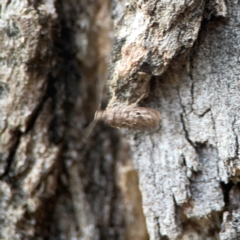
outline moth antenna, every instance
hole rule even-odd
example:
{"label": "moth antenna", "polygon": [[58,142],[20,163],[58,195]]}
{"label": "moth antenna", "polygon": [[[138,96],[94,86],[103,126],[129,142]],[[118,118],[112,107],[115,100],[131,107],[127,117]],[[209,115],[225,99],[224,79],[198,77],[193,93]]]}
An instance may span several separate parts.
{"label": "moth antenna", "polygon": [[[101,106],[101,102],[103,94],[104,84],[105,83],[104,81],[100,81],[97,86],[96,90],[99,92],[95,93],[97,94],[98,97],[97,102],[98,107],[96,111],[94,116],[94,120],[92,120],[88,126],[84,129],[82,136],[82,142],[85,144],[89,138],[98,120],[103,120],[104,115],[103,117],[103,111],[99,110]],[[98,94],[96,93],[100,93],[101,94]]]}
{"label": "moth antenna", "polygon": [[148,94],[146,93],[142,94],[142,95],[133,105],[137,106],[139,102],[146,98]]}
{"label": "moth antenna", "polygon": [[92,121],[91,121],[89,125],[85,128],[83,133],[82,136],[82,142],[85,143],[86,143],[90,136],[92,132],[94,127],[95,127],[96,123],[96,121],[94,120]]}

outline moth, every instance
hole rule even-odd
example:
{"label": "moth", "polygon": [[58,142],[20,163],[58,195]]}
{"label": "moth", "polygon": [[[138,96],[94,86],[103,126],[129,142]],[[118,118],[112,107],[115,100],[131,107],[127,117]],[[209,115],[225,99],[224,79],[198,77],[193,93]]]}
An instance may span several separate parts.
{"label": "moth", "polygon": [[118,101],[115,92],[115,96],[113,96],[106,110],[97,110],[95,114],[94,121],[102,121],[109,125],[113,127],[120,128],[124,128],[136,130],[143,130],[154,129],[159,126],[160,117],[160,113],[158,111],[151,108],[143,107],[138,107],[138,103],[149,95],[149,84],[151,77],[150,75],[143,72],[137,72],[137,74],[135,75],[138,88],[135,94],[137,94],[137,100],[133,103],[128,105],[125,103]]}
{"label": "moth", "polygon": [[97,121],[103,121],[113,127],[122,128],[126,128],[136,130],[144,130],[157,128],[159,124],[160,118],[160,113],[157,111],[151,108],[141,107],[137,107],[132,105],[126,106],[121,106],[119,105],[114,107],[108,108],[103,111],[100,110],[96,111],[94,120]]}
{"label": "moth", "polygon": [[169,0],[163,1],[142,1],[131,1],[123,11],[121,21],[116,18],[114,22],[115,31],[114,32],[115,36],[111,66],[109,86],[111,99],[105,111],[98,110],[95,114],[95,121],[102,121],[114,127],[145,130],[155,128],[159,125],[160,117],[160,113],[152,108],[139,107],[134,101],[139,102],[142,98],[141,96],[147,97],[149,90],[149,83],[151,76],[161,76],[168,68],[171,62],[185,51],[192,47],[198,35],[202,20],[206,15],[226,16],[226,5],[224,0],[216,0],[206,1],[202,0],[182,1],[174,1]]}
{"label": "moth", "polygon": [[151,108],[139,107],[135,103],[127,106],[116,105],[118,106],[109,107],[105,110],[97,110],[95,113],[94,119],[85,130],[82,137],[82,141],[85,143],[90,135],[97,121],[102,121],[109,125],[113,127],[120,128],[125,128],[135,130],[149,130],[157,128],[161,119],[161,115],[158,111]]}

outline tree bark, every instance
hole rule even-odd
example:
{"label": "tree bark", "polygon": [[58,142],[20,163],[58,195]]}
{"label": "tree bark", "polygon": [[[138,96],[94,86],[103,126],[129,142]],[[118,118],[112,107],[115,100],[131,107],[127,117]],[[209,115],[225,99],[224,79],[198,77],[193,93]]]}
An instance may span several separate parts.
{"label": "tree bark", "polygon": [[[238,1],[209,0],[141,1],[91,1],[81,0],[40,1],[3,1],[0,5],[0,194],[0,239],[129,239],[133,240],[200,239],[240,239],[239,176],[239,104],[238,61],[239,17],[240,5]],[[107,70],[114,32],[114,41],[109,81],[110,91],[109,109],[114,107],[143,106],[161,111],[161,119],[158,129],[146,131],[136,130],[117,131],[100,123],[95,126],[89,137],[89,126],[102,96],[102,89],[108,74]],[[104,94],[103,105],[107,101]],[[140,192],[138,188],[138,175],[138,171]]]}
{"label": "tree bark", "polygon": [[239,97],[238,64],[239,48],[237,43],[239,38],[238,27],[240,6],[238,1],[181,1],[130,1],[123,8],[115,7],[119,12],[115,21],[116,35],[110,83],[111,91],[111,99],[108,107],[124,105],[128,106],[137,101],[143,93],[142,87],[144,84],[137,76],[141,72],[151,75],[150,90],[145,87],[148,97],[139,105],[158,109],[161,113],[161,122],[158,130],[146,132],[124,131],[131,144],[134,163],[140,177],[140,188],[143,199],[143,207],[150,239],[239,239],[239,188],[238,184],[239,168]]}
{"label": "tree bark", "polygon": [[[0,239],[87,239],[129,239],[137,229],[131,217],[135,212],[143,227],[132,239],[147,239],[147,231],[141,205],[141,199],[136,199],[137,206],[132,205],[130,214],[124,206],[123,199],[129,201],[127,197],[123,198],[118,181],[123,185],[130,180],[135,179],[130,185],[137,195],[141,195],[137,187],[136,172],[131,178],[127,175],[129,167],[129,149],[126,145],[117,131],[103,125],[96,126],[89,138],[88,125],[92,120],[102,95],[101,90],[107,75],[107,69],[112,43],[111,31],[112,33],[111,6],[110,1],[82,1],[78,0],[64,1],[24,1],[3,1],[0,5],[0,44],[1,48],[0,59],[0,175]],[[121,167],[127,173],[122,175],[122,180],[118,180],[117,169]]]}

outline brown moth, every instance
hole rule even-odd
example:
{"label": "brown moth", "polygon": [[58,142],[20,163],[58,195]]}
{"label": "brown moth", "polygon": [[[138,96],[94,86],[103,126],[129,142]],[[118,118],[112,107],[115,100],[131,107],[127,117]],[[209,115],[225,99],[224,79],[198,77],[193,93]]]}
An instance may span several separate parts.
{"label": "brown moth", "polygon": [[136,130],[145,130],[157,128],[159,125],[160,118],[161,116],[159,112],[151,108],[141,107],[138,106],[138,103],[145,99],[149,94],[149,87],[150,75],[142,72],[137,72],[137,81],[140,85],[137,92],[140,96],[135,103],[129,104],[131,105],[126,105],[121,103],[116,100],[116,96],[112,97],[112,98],[108,106],[104,111],[100,110],[96,111],[94,119],[96,121],[102,121],[113,127],[122,128],[126,128]]}
{"label": "brown moth", "polygon": [[160,113],[152,108],[138,107],[134,105],[124,106],[117,105],[119,106],[110,107],[103,111],[99,110],[100,111],[96,111],[94,120],[97,121],[103,121],[113,127],[122,128],[126,128],[136,130],[141,130],[152,129],[158,127],[160,119]]}

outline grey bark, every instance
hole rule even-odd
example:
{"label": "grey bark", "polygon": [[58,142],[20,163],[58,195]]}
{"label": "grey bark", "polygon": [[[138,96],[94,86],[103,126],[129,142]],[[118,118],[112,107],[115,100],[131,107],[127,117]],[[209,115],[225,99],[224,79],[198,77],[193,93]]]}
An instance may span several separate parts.
{"label": "grey bark", "polygon": [[[240,5],[237,0],[193,1],[114,1],[111,12],[111,2],[101,0],[95,1],[50,1],[2,1],[0,5],[0,155],[0,238],[7,239],[149,239],[192,239],[238,239],[240,218],[239,199],[239,126],[238,61],[239,57],[238,34]],[[162,117],[159,128],[155,131],[145,132],[128,130],[123,132],[132,149],[118,131],[99,123],[87,139],[88,126],[100,101],[102,87],[107,76],[107,63],[109,59],[113,31],[115,35],[110,77],[110,105],[128,105],[134,103],[144,94],[147,98],[139,103],[143,106],[158,109]],[[143,71],[147,75],[146,82],[138,77]],[[112,28],[111,14],[115,20]],[[139,193],[137,171],[139,175]]]}
{"label": "grey bark", "polygon": [[141,102],[142,106],[158,109],[161,113],[162,119],[159,127],[156,131],[148,132],[124,131],[131,144],[134,164],[139,174],[141,191],[143,199],[143,207],[150,239],[239,239],[239,188],[238,184],[239,174],[239,95],[238,62],[239,56],[238,31],[240,6],[238,1],[138,1],[127,1],[123,4],[115,3],[116,14],[115,21],[116,35],[110,83],[111,91],[110,105],[129,105],[139,99],[143,92],[141,87],[145,84],[139,81],[138,72],[144,72],[152,76],[150,82],[150,90],[146,87],[145,92],[149,91],[148,98]]}

